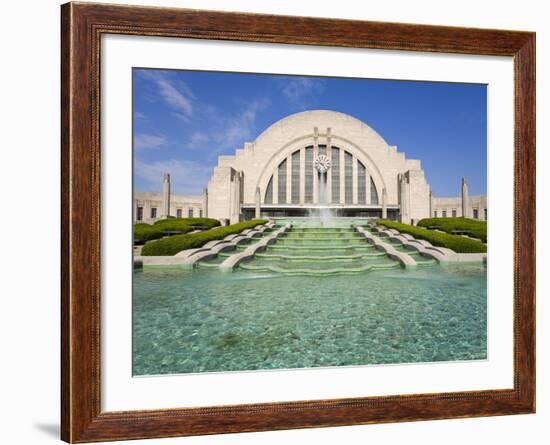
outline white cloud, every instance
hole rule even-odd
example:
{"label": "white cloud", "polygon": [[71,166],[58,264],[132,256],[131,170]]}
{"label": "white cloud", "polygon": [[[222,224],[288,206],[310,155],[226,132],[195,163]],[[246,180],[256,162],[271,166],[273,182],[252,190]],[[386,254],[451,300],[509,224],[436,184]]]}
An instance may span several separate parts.
{"label": "white cloud", "polygon": [[210,141],[210,137],[206,133],[198,131],[195,131],[191,136],[187,144],[187,148],[194,149],[200,148],[205,144]]}
{"label": "white cloud", "polygon": [[280,82],[283,95],[293,104],[304,108],[308,106],[317,95],[322,93],[324,89],[324,80],[305,77],[296,77],[284,82]]}
{"label": "white cloud", "polygon": [[255,123],[258,112],[263,110],[268,107],[270,101],[266,98],[261,98],[255,100],[249,104],[247,108],[240,113],[225,119],[222,131],[218,132],[218,142],[222,143],[222,142],[229,146],[240,144],[254,136],[255,127]]}
{"label": "white cloud", "polygon": [[186,121],[193,113],[193,103],[194,95],[191,89],[181,80],[175,81],[168,76],[170,74],[146,70],[142,72],[143,77],[154,81],[158,88],[158,92],[165,102],[169,104],[174,110],[174,114]]}
{"label": "white cloud", "polygon": [[206,186],[213,172],[213,167],[208,165],[188,160],[166,160],[147,163],[137,159],[134,164],[134,173],[139,185],[135,190],[142,191],[160,191],[162,187],[163,173],[170,173],[171,177],[171,184],[172,192],[176,194],[185,194],[200,195]]}
{"label": "white cloud", "polygon": [[165,137],[161,135],[145,134],[136,134],[134,141],[134,149],[156,149],[163,145],[167,142]]}

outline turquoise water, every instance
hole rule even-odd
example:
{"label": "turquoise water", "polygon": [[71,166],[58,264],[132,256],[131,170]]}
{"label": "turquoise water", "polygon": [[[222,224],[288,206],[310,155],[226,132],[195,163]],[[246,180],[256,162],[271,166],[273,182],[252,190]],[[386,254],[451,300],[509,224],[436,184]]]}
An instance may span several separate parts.
{"label": "turquoise water", "polygon": [[[486,269],[482,264],[428,265],[410,269],[402,268],[366,244],[341,246],[336,239],[333,246],[318,246],[313,242],[300,242],[304,237],[287,238],[286,245],[277,243],[264,251],[266,255],[285,255],[287,259],[258,257],[243,265],[254,266],[277,265],[295,270],[305,267],[321,270],[328,266],[319,255],[346,257],[332,260],[338,264],[362,264],[375,261],[391,267],[353,275],[295,276],[268,271],[239,269],[231,274],[200,267],[192,271],[161,267],[136,271],[134,277],[133,320],[133,374],[138,375],[315,367],[486,359],[487,344]],[[373,257],[349,258],[363,253],[372,253]]]}

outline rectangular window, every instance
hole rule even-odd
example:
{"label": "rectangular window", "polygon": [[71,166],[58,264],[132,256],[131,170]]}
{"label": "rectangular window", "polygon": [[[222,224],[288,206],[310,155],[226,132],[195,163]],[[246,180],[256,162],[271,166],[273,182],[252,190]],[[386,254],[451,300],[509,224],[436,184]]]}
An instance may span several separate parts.
{"label": "rectangular window", "polygon": [[201,208],[199,211],[199,217],[202,218],[203,216],[203,211]]}
{"label": "rectangular window", "polygon": [[357,163],[358,171],[358,177],[357,182],[358,180],[357,188],[358,186],[358,204],[366,204],[366,169],[362,163],[358,161]]}
{"label": "rectangular window", "polygon": [[326,155],[326,145],[319,145],[318,148],[318,155]]}
{"label": "rectangular window", "polygon": [[484,209],[484,218],[487,222],[487,209]]}
{"label": "rectangular window", "polygon": [[299,204],[300,200],[300,151],[297,151],[292,154],[291,163],[291,202],[294,204]]}
{"label": "rectangular window", "polygon": [[444,219],[447,215],[447,214],[446,210],[443,210],[442,212],[442,216]]}
{"label": "rectangular window", "polygon": [[287,163],[286,159],[279,165],[278,172],[278,204],[286,204],[286,192],[287,186],[286,188],[287,182],[286,184],[287,176]]}
{"label": "rectangular window", "polygon": [[305,203],[313,203],[313,147],[306,147],[305,154]]}
{"label": "rectangular window", "polygon": [[176,210],[176,214],[177,218],[182,218],[182,209],[179,208]]}
{"label": "rectangular window", "polygon": [[156,207],[152,207],[151,210],[151,214],[150,212],[151,218],[156,218],[157,216],[157,209]]}
{"label": "rectangular window", "polygon": [[345,178],[345,204],[349,204],[353,203],[353,175],[352,160],[352,156],[349,152],[345,152],[345,162],[344,166]]}
{"label": "rectangular window", "polygon": [[452,209],[452,216],[454,219],[457,215],[457,213],[456,209]]}
{"label": "rectangular window", "polygon": [[136,218],[138,221],[142,221],[143,219],[143,207],[137,207],[137,213]]}
{"label": "rectangular window", "polygon": [[332,191],[332,203],[340,203],[340,148],[332,148],[331,173],[332,187],[331,185]]}
{"label": "rectangular window", "polygon": [[436,209],[434,212],[434,217],[437,218],[438,217],[438,213]]}
{"label": "rectangular window", "polygon": [[189,208],[188,211],[188,216],[189,218],[193,217],[193,208]]}
{"label": "rectangular window", "polygon": [[478,219],[478,210],[479,209],[475,208],[473,210],[473,217],[474,219]]}

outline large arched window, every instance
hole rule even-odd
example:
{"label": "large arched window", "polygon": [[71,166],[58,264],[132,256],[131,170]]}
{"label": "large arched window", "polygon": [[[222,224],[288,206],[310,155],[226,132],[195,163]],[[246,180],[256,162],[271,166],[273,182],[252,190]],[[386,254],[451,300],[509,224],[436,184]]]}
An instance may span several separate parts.
{"label": "large arched window", "polygon": [[[335,204],[360,205],[379,205],[379,196],[376,186],[366,166],[350,152],[344,149],[332,146],[329,150],[326,145],[319,145],[317,154],[329,157],[331,161],[331,167],[325,175],[321,175],[313,166],[314,156],[314,146],[307,146],[293,152],[280,162],[270,178],[267,185],[264,196],[264,204],[273,204],[276,196],[278,204],[319,204],[319,197],[314,195],[314,182],[323,180],[327,182],[330,203]],[[274,181],[274,175],[277,175],[277,181]]]}

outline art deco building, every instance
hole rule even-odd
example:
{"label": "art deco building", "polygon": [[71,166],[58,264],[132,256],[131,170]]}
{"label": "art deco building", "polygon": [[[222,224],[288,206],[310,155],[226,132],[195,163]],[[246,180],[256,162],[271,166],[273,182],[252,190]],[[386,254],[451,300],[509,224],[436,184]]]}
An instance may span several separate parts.
{"label": "art deco building", "polygon": [[240,220],[266,216],[273,217],[300,217],[313,215],[322,210],[328,209],[337,216],[397,219],[408,224],[432,216],[464,216],[481,219],[487,219],[486,196],[469,196],[466,182],[463,178],[461,196],[451,198],[439,198],[432,196],[419,160],[409,159],[394,146],[389,145],[380,135],[367,125],[354,117],[334,111],[315,110],[290,115],[271,125],[252,142],[246,143],[231,156],[220,156],[203,196],[179,196],[170,194],[169,177],[165,177],[162,194],[135,193],[134,205],[135,219],[149,221],[166,215],[179,216],[206,216],[235,223]]}

